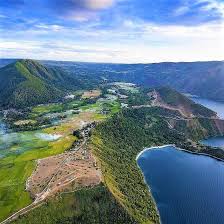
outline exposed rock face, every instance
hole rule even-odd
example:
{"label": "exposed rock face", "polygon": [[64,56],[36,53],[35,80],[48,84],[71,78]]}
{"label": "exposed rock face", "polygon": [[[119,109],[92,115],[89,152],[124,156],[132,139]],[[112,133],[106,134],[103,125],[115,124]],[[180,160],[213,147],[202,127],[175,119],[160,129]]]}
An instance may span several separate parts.
{"label": "exposed rock face", "polygon": [[168,87],[159,87],[161,88],[157,88],[147,95],[151,95],[152,101],[152,105],[162,107],[170,110],[177,111],[181,114],[182,117],[187,118],[201,117],[212,118],[218,118],[216,113],[213,111],[201,105],[196,103],[184,95]]}

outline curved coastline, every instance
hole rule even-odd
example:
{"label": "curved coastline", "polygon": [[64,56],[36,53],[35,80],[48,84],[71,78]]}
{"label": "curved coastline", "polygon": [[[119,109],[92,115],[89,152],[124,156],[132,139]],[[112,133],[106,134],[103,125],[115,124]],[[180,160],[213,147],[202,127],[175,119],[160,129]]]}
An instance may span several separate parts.
{"label": "curved coastline", "polygon": [[224,162],[224,160],[220,158],[204,153],[196,152],[194,152],[178,147],[174,144],[169,144],[165,145],[159,146],[148,147],[150,148],[145,148],[140,152],[137,154],[136,158],[136,162],[139,169],[140,169],[144,179],[144,181],[147,186],[149,190],[149,192],[153,200],[153,202],[155,206],[157,213],[159,217],[159,220],[160,224],[162,224],[161,218],[157,204],[152,194],[151,187],[147,183],[144,175],[140,167],[137,162],[137,161],[141,155],[145,153],[147,151],[154,149],[160,149],[165,148],[171,146],[169,147],[174,147],[178,150],[184,152],[196,155],[209,157],[214,159],[218,161]]}
{"label": "curved coastline", "polygon": [[176,147],[175,144],[166,144],[168,145],[157,146],[153,146],[148,148],[144,148],[141,152],[140,151],[136,157],[136,162],[138,160],[141,155],[145,152],[149,150],[160,148],[164,148],[167,147],[172,146]]}
{"label": "curved coastline", "polygon": [[136,159],[136,163],[143,176],[144,182],[146,185],[148,189],[152,199],[155,206],[155,208],[159,217],[159,223],[162,224],[161,218],[158,207],[157,208],[157,204],[152,194],[151,188],[150,187],[147,183],[144,175],[140,167],[137,162],[137,161],[142,154],[147,151],[150,150],[158,148],[164,148],[170,146],[175,146],[174,144],[170,144],[168,145],[159,146],[155,146],[148,148],[144,148],[142,151],[137,154]]}

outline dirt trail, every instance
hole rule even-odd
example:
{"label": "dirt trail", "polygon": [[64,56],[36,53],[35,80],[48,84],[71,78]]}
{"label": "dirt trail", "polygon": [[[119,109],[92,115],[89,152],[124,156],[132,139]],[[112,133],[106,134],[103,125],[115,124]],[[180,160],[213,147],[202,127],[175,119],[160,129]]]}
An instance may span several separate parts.
{"label": "dirt trail", "polygon": [[[35,194],[35,199],[33,203],[27,206],[16,212],[0,223],[1,224],[5,224],[9,223],[14,220],[19,216],[24,214],[37,207],[42,205],[46,198],[56,193],[61,191],[66,188],[69,189],[69,186],[76,181],[79,187],[89,187],[97,185],[101,182],[102,178],[101,170],[96,166],[95,159],[92,154],[91,151],[87,150],[86,146],[88,139],[88,132],[84,137],[81,143],[67,152],[54,156],[39,160],[38,160],[36,168],[27,182],[26,189],[30,191],[31,187],[40,184],[35,180],[39,180],[39,173],[43,174],[49,168],[53,174],[42,191]],[[55,160],[59,161],[62,159],[56,167],[51,161]],[[46,162],[50,164],[49,166],[46,166]],[[71,186],[70,188],[74,190]]]}

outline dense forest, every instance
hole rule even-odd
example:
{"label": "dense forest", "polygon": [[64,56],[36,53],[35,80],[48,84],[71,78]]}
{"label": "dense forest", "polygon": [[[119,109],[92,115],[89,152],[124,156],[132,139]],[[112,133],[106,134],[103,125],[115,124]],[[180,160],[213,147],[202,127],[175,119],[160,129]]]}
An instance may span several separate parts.
{"label": "dense forest", "polygon": [[152,198],[143,180],[143,177],[140,170],[137,166],[136,159],[137,154],[145,147],[182,142],[185,140],[184,137],[169,129],[166,122],[161,118],[155,115],[151,108],[142,108],[137,110],[132,109],[125,110],[97,127],[92,137],[92,141],[94,152],[101,163],[106,185],[122,205],[126,208],[129,213],[139,223],[159,223],[159,217]]}
{"label": "dense forest", "polygon": [[[109,120],[99,125],[96,129],[92,137],[93,150],[100,162],[105,179],[105,184],[110,190],[121,204],[125,207],[131,216],[139,223],[158,223],[159,219],[154,202],[145,184],[141,173],[137,166],[136,159],[137,154],[146,147],[170,144],[174,144],[181,148],[189,150],[193,152],[205,152],[211,155],[224,158],[224,154],[222,150],[215,150],[209,147],[203,146],[193,141],[199,140],[203,137],[217,134],[219,135],[217,127],[213,121],[209,119],[196,119],[196,123],[189,126],[183,118],[183,124],[170,127],[167,119],[162,115],[176,116],[175,112],[166,109],[155,107],[150,108],[128,109],[124,110]],[[205,132],[200,130],[206,130]]]}

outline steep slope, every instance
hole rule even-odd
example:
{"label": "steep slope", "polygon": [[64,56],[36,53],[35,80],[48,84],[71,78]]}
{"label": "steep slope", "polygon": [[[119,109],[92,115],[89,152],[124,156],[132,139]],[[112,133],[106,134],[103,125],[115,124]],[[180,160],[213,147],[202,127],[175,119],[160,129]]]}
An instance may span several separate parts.
{"label": "steep slope", "polygon": [[63,95],[60,90],[46,82],[46,79],[50,79],[50,75],[45,68],[40,66],[38,63],[28,60],[21,60],[0,69],[0,90],[1,94],[0,101],[0,105],[3,107],[23,107],[37,104],[54,100]]}
{"label": "steep slope", "polygon": [[217,118],[217,114],[213,111],[201,105],[196,103],[187,97],[180,93],[175,90],[168,87],[160,87],[155,89],[152,93],[152,97],[154,98],[154,106],[161,106],[168,109],[175,110],[179,111],[184,117],[202,117],[213,118]]}
{"label": "steep slope", "polygon": [[70,89],[75,89],[79,83],[75,79],[65,72],[60,69],[46,67],[35,61],[31,60],[19,60],[15,62],[4,67],[0,69],[0,106],[4,108],[7,107],[11,107],[20,108],[53,101],[58,99],[64,95]]}
{"label": "steep slope", "polygon": [[192,63],[171,63],[153,64],[146,67],[146,84],[151,86],[151,79],[157,80],[155,84],[159,83],[159,85],[167,85],[176,89],[182,92],[188,92],[195,95],[198,95],[205,98],[210,98],[216,100],[224,100],[224,62],[196,62]]}

